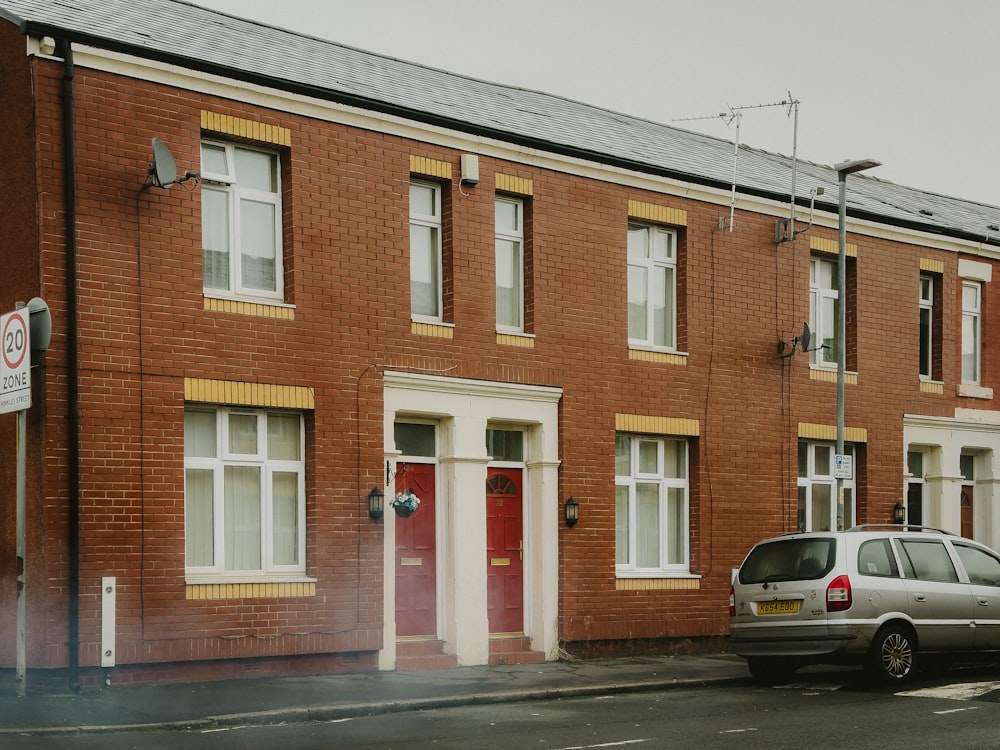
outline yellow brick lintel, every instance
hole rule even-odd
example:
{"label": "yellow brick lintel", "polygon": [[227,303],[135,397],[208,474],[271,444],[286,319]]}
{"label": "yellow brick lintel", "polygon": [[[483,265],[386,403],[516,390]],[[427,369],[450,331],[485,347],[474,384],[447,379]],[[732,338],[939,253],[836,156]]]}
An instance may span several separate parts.
{"label": "yellow brick lintel", "polygon": [[945,265],[943,261],[924,258],[920,258],[920,270],[939,274],[943,274],[945,269]]}
{"label": "yellow brick lintel", "polygon": [[263,123],[247,119],[201,110],[201,129],[208,132],[215,133],[238,139],[287,147],[291,146],[291,132],[289,128]]}
{"label": "yellow brick lintel", "polygon": [[[803,439],[836,441],[836,425],[831,425],[808,423],[799,423],[798,428],[798,437]],[[867,443],[867,428],[845,427],[844,432],[844,438],[846,442],[857,443]]]}
{"label": "yellow brick lintel", "polygon": [[204,297],[204,310],[209,311],[230,313],[277,319],[294,320],[295,308],[290,306],[265,304],[209,297]]}
{"label": "yellow brick lintel", "polygon": [[312,597],[316,596],[316,583],[312,581],[292,582],[193,584],[186,585],[186,599],[194,600],[265,598]]}
{"label": "yellow brick lintel", "polygon": [[620,413],[615,415],[615,431],[662,435],[697,436],[701,433],[699,420],[692,419],[650,416]]}
{"label": "yellow brick lintel", "polygon": [[682,578],[617,578],[615,588],[619,591],[695,590],[700,589],[700,578],[694,577],[684,577]]}
{"label": "yellow brick lintel", "polygon": [[411,321],[411,333],[418,335],[430,336],[439,338],[454,339],[454,329],[452,325]]}
{"label": "yellow brick lintel", "polygon": [[[810,250],[835,255],[839,253],[838,240],[833,240],[817,237],[810,237]],[[845,247],[845,256],[850,257],[858,257],[858,245],[846,242]]]}
{"label": "yellow brick lintel", "polygon": [[495,173],[495,189],[498,191],[518,195],[529,196],[533,196],[533,181],[529,178],[523,178],[499,173]]}
{"label": "yellow brick lintel", "polygon": [[450,180],[452,175],[452,165],[448,162],[415,155],[410,155],[410,173],[418,175]]}
{"label": "yellow brick lintel", "polygon": [[314,389],[310,387],[290,386],[204,379],[200,378],[184,378],[185,400],[189,402],[212,403],[245,406],[302,409],[315,409]]}
{"label": "yellow brick lintel", "polygon": [[629,200],[628,205],[628,214],[630,218],[635,218],[676,226],[687,226],[687,215],[686,210],[637,201]]}

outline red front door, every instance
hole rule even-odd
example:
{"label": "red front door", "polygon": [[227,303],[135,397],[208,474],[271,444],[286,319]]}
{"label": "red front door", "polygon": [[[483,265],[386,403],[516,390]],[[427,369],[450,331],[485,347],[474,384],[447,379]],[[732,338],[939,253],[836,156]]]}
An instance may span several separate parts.
{"label": "red front door", "polygon": [[399,493],[409,489],[421,500],[417,508],[408,518],[397,516],[395,520],[396,550],[396,591],[395,598],[397,636],[415,636],[436,637],[436,569],[435,466],[426,464],[398,464],[394,490]]}
{"label": "red front door", "polygon": [[973,501],[973,496],[974,490],[972,486],[963,486],[961,490],[961,515],[960,519],[961,527],[961,536],[968,538],[973,538],[974,530],[973,510],[974,506]]}
{"label": "red front door", "polygon": [[518,469],[490,468],[488,472],[486,485],[487,519],[487,585],[489,630],[490,634],[509,633],[522,633],[524,626],[523,601],[523,527],[522,472]]}

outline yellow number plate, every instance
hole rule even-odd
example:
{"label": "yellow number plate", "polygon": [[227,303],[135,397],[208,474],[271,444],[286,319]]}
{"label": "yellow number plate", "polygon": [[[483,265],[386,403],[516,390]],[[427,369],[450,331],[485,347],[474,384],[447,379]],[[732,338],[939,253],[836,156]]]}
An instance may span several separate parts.
{"label": "yellow number plate", "polygon": [[757,615],[792,614],[798,613],[800,602],[797,600],[786,600],[780,601],[757,602]]}

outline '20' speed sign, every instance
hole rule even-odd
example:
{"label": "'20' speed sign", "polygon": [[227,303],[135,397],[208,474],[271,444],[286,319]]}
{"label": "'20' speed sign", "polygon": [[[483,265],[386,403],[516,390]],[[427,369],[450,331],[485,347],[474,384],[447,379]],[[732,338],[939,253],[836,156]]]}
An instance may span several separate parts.
{"label": "'20' speed sign", "polygon": [[27,308],[0,316],[0,413],[20,410],[29,408],[31,404],[30,389],[30,347]]}

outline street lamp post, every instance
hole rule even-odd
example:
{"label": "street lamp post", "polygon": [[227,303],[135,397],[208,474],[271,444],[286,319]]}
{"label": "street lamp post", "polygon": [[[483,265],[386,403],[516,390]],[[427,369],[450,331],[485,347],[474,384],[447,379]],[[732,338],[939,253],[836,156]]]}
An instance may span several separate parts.
{"label": "street lamp post", "polygon": [[[844,455],[845,410],[844,406],[845,398],[846,342],[846,183],[847,175],[878,166],[882,163],[871,158],[852,161],[847,161],[834,166],[838,174],[839,194],[838,243],[838,262],[837,271],[838,305],[836,325],[837,359],[837,372],[836,395],[837,406],[836,439],[836,457]],[[838,471],[836,478],[836,484],[838,508],[843,508],[844,503],[843,490],[843,475]]]}

